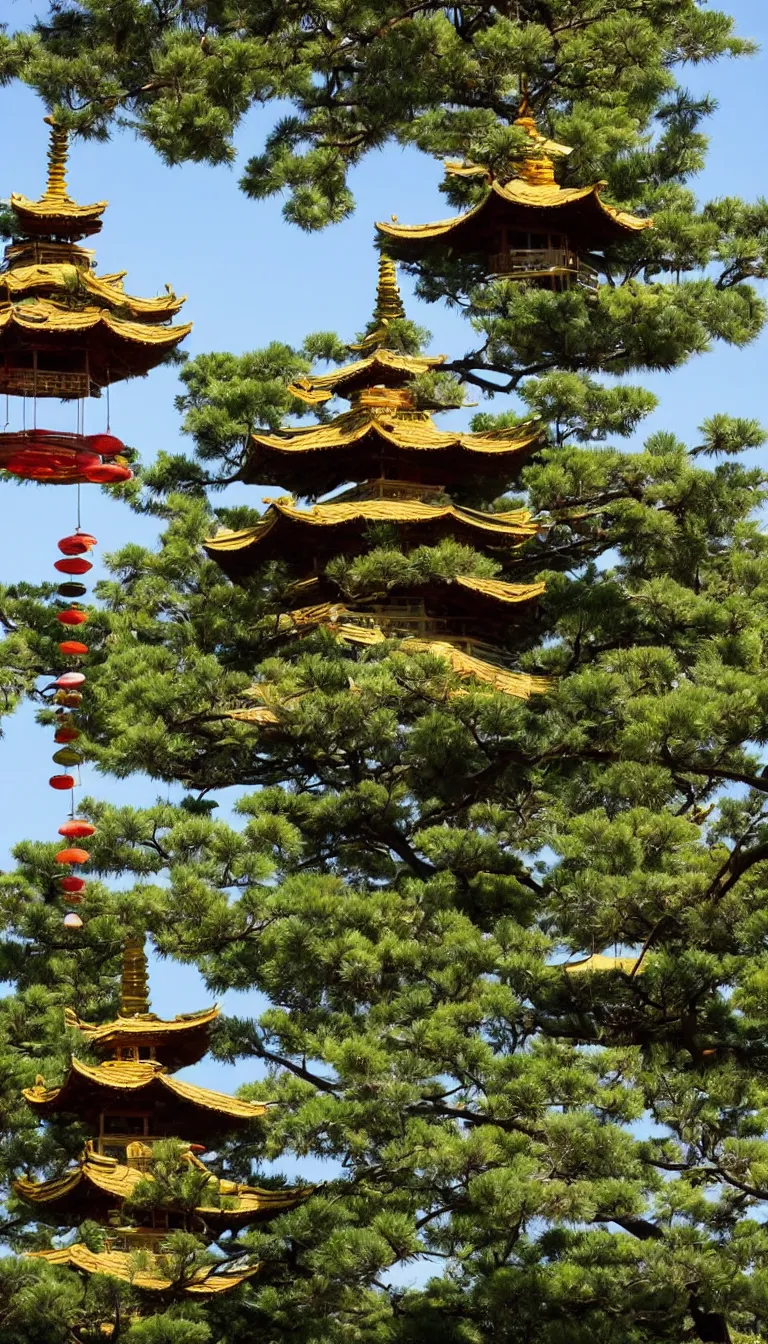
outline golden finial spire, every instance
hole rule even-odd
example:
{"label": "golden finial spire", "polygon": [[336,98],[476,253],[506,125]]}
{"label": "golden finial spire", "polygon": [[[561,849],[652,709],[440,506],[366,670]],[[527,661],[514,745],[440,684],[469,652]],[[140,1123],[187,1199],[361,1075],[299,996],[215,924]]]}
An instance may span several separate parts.
{"label": "golden finial spire", "polygon": [[396,264],[389,256],[381,255],[379,259],[378,276],[375,307],[369,331],[359,343],[351,344],[348,348],[353,351],[364,351],[386,346],[388,329],[391,323],[406,317],[397,282]]}
{"label": "golden finial spire", "polygon": [[48,155],[48,174],[46,188],[43,199],[49,201],[55,200],[63,202],[69,202],[66,176],[69,135],[67,130],[57,124],[52,116],[47,116],[43,119],[50,128],[50,137]]}
{"label": "golden finial spire", "polygon": [[121,990],[120,1015],[124,1017],[138,1016],[149,1012],[148,966],[144,945],[144,938],[129,937],[124,942]]}
{"label": "golden finial spire", "polygon": [[379,260],[379,267],[376,302],[373,319],[380,327],[392,321],[406,318],[398,286],[395,261],[383,254]]}

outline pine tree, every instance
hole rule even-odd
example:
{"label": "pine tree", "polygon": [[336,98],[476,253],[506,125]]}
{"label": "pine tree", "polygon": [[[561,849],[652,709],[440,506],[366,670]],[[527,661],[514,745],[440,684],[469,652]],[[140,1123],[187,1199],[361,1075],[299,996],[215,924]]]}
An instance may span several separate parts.
{"label": "pine tree", "polygon": [[[249,473],[249,435],[300,409],[290,390],[313,358],[340,359],[337,340],[194,360],[183,371],[179,405],[195,451],[150,468],[133,503],[167,520],[160,551],[125,548],[100,592],[87,726],[89,754],[106,770],[185,784],[187,800],[135,810],[92,803],[94,872],[137,882],[120,896],[94,884],[78,940],[63,938],[51,888],[53,846],[20,845],[18,871],[2,879],[3,975],[16,992],[0,1002],[4,1173],[62,1170],[79,1136],[33,1129],[18,1089],[65,1055],[60,1012],[75,991],[96,1015],[112,1008],[121,929],[148,927],[162,953],[197,964],[212,990],[259,989],[270,1004],[258,1021],[226,1021],[215,1047],[221,1059],[262,1061],[266,1076],[248,1095],[279,1101],[266,1134],[221,1154],[222,1168],[246,1178],[263,1159],[326,1157],[330,1179],[304,1205],[240,1241],[266,1271],[237,1295],[205,1308],[175,1301],[151,1305],[129,1290],[12,1258],[0,1262],[0,1321],[10,1340],[101,1338],[105,1320],[130,1344],[296,1338],[314,1341],[498,1340],[504,1344],[650,1344],[761,1339],[768,1291],[765,980],[768,549],[757,518],[768,478],[741,458],[765,440],[758,424],[718,414],[690,445],[660,431],[637,453],[620,446],[656,405],[648,391],[604,375],[678,366],[717,339],[744,345],[762,328],[765,310],[750,281],[765,275],[766,210],[731,200],[700,208],[686,182],[704,162],[703,120],[712,109],[675,86],[674,64],[744,51],[725,18],[688,3],[535,3],[504,7],[250,6],[245,13],[90,3],[55,12],[34,40],[9,38],[4,59],[50,95],[89,103],[73,120],[99,135],[121,107],[169,160],[226,157],[232,129],[253,98],[292,97],[297,109],[245,174],[252,195],[292,187],[288,216],[308,228],[347,212],[346,168],[388,137],[491,164],[514,160],[521,73],[546,130],[575,147],[568,180],[608,179],[612,199],[654,216],[655,227],[614,248],[597,296],[488,281],[481,268],[441,257],[416,267],[424,296],[465,302],[482,344],[444,369],[472,384],[517,394],[509,409],[475,418],[478,431],[540,415],[547,444],[510,484],[548,525],[521,553],[518,574],[547,582],[539,624],[515,644],[521,669],[553,678],[549,694],[522,701],[461,680],[444,659],[391,640],[354,654],[326,631],[282,640],[273,613],[288,606],[289,573],[266,565],[245,589],[231,585],[200,545],[216,526],[249,527],[256,511],[216,509],[216,487]],[[374,534],[362,557],[333,557],[328,573],[347,595],[484,569],[488,556],[435,545],[405,554],[391,535]],[[37,595],[11,589],[2,600],[11,631],[2,658],[14,696],[52,659]],[[11,1202],[2,1235],[16,1251],[39,1243],[40,1230]],[[274,721],[269,730],[228,715],[255,681]],[[430,1268],[424,1286],[404,1289],[389,1275],[421,1257]],[[241,788],[234,827],[214,816],[217,790]],[[454,382],[421,385],[423,403],[453,397]],[[171,1149],[158,1175],[184,1198]],[[448,193],[465,200],[473,182],[447,178]],[[168,1250],[180,1262],[200,1249],[182,1240]],[[491,512],[500,502],[479,493],[467,502]],[[424,337],[404,327],[402,344],[413,351]]]}

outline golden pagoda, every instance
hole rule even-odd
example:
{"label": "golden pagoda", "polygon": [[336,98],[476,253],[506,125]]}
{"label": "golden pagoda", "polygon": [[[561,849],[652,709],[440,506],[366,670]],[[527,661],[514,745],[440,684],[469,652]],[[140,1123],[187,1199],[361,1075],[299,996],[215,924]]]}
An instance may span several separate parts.
{"label": "golden pagoda", "polygon": [[[242,1132],[265,1115],[268,1106],[244,1101],[174,1078],[175,1070],[199,1061],[207,1053],[210,1028],[219,1013],[215,1007],[163,1021],[149,1010],[145,952],[141,941],[130,939],[125,944],[120,1013],[115,1021],[96,1025],[81,1021],[72,1010],[66,1013],[66,1025],[79,1031],[100,1060],[90,1065],[72,1057],[69,1073],[62,1085],[49,1087],[40,1079],[23,1093],[27,1102],[42,1119],[58,1116],[78,1118],[92,1133],[76,1166],[58,1178],[41,1182],[29,1176],[15,1181],[14,1192],[33,1208],[40,1221],[59,1228],[76,1227],[87,1218],[107,1228],[105,1250],[94,1252],[80,1242],[33,1253],[37,1257],[89,1273],[107,1273],[147,1290],[213,1294],[236,1286],[258,1270],[258,1266],[223,1268],[215,1264],[195,1271],[182,1282],[171,1281],[163,1251],[164,1239],[174,1230],[194,1232],[210,1245],[223,1233],[267,1220],[296,1205],[309,1190],[264,1189],[210,1176],[197,1154],[217,1145],[224,1136]],[[191,1213],[170,1206],[156,1207],[132,1223],[122,1211],[140,1182],[152,1179],[153,1143],[172,1136],[190,1144],[182,1161],[200,1174],[204,1201]]]}
{"label": "golden pagoda", "polygon": [[528,150],[512,175],[498,176],[479,164],[448,162],[445,169],[452,175],[484,179],[488,189],[482,200],[469,211],[444,220],[422,225],[403,225],[397,222],[379,222],[376,227],[382,246],[394,257],[410,263],[437,256],[482,259],[487,273],[559,291],[575,286],[596,289],[601,253],[609,246],[652,226],[652,220],[623,211],[603,200],[604,180],[582,187],[561,187],[555,177],[555,159],[567,157],[572,149],[541,136],[526,103],[514,124],[528,136]]}
{"label": "golden pagoda", "polygon": [[[352,407],[326,424],[254,435],[245,470],[247,480],[283,485],[304,498],[349,487],[331,499],[301,508],[293,497],[274,500],[257,526],[237,531],[223,531],[205,542],[207,552],[235,582],[245,583],[270,561],[281,561],[294,575],[295,609],[279,614],[276,635],[305,634],[322,627],[351,646],[366,646],[396,636],[412,652],[430,650],[447,659],[459,676],[523,698],[546,688],[546,681],[510,669],[509,637],[535,618],[544,584],[514,582],[505,572],[516,567],[520,550],[538,534],[538,525],[524,508],[492,513],[453,502],[448,492],[481,484],[497,496],[516,475],[542,440],[537,422],[486,433],[439,430],[417,401],[416,380],[440,366],[445,358],[407,355],[399,349],[397,323],[404,315],[392,260],[381,257],[376,307],[366,337],[352,350],[364,356],[331,373],[298,381],[291,390],[313,406],[339,395]],[[373,548],[372,528],[391,528],[399,550],[406,553],[447,540],[463,543],[496,559],[501,572],[498,578],[462,576],[391,588],[353,601],[328,574],[325,566],[334,556],[358,557]],[[272,707],[234,711],[237,717],[256,723],[275,722]]]}
{"label": "golden pagoda", "polygon": [[47,189],[35,202],[15,193],[10,200],[14,239],[5,249],[0,278],[0,393],[38,397],[77,398],[93,395],[112,382],[147,373],[167,356],[191,330],[191,324],[172,326],[172,320],[185,302],[168,289],[165,295],[150,299],[134,298],[124,291],[125,272],[96,276],[93,252],[78,245],[83,238],[99,233],[106,201],[82,206],[69,197],[66,180],[67,132],[47,117],[50,128]]}

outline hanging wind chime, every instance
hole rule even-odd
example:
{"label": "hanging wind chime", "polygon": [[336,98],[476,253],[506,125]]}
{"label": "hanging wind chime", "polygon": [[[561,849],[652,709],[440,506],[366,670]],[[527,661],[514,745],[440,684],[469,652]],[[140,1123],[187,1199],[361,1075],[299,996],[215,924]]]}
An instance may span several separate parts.
{"label": "hanging wind chime", "polygon": [[[99,232],[106,202],[80,206],[69,197],[66,183],[67,131],[47,117],[51,129],[46,192],[37,202],[14,194],[9,202],[14,219],[14,238],[6,248],[0,279],[0,393],[22,398],[23,429],[13,432],[0,432],[0,466],[14,478],[76,487],[76,531],[58,541],[60,557],[53,565],[61,579],[57,591],[58,648],[62,663],[51,688],[57,708],[53,762],[61,769],[48,780],[53,789],[70,794],[69,816],[58,829],[64,845],[55,856],[61,871],[56,882],[65,905],[81,905],[87,880],[76,872],[91,856],[80,844],[94,834],[95,826],[75,814],[75,795],[83,753],[78,749],[78,714],[87,678],[80,666],[90,646],[78,637],[90,614],[81,601],[87,590],[82,578],[93,568],[89,555],[97,539],[81,527],[80,494],[83,484],[113,485],[132,479],[122,442],[110,432],[108,391],[110,383],[149,372],[189,333],[190,325],[173,327],[170,321],[184,303],[170,291],[158,299],[132,299],[123,289],[123,274],[96,276],[92,251],[78,245],[83,238]],[[58,399],[76,407],[76,432],[37,428],[38,399]],[[99,396],[107,388],[107,423],[105,432],[85,435],[86,398]],[[63,920],[67,928],[82,928],[81,916],[71,908]],[[32,428],[27,428],[27,414],[31,408]]]}

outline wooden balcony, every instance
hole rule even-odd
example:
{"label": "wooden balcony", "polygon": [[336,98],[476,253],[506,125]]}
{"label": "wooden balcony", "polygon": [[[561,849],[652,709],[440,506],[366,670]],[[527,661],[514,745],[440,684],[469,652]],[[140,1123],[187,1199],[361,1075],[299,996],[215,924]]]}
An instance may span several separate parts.
{"label": "wooden balcony", "polygon": [[596,272],[569,249],[519,249],[491,254],[488,259],[490,272],[494,277],[533,281],[552,288],[565,289],[575,285],[594,292],[598,287],[598,277]]}

